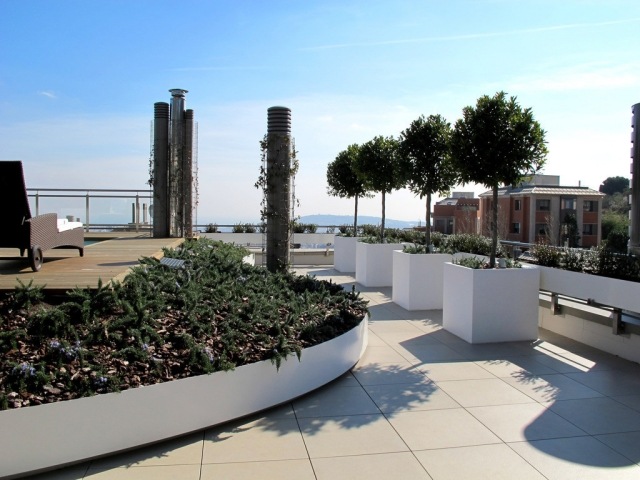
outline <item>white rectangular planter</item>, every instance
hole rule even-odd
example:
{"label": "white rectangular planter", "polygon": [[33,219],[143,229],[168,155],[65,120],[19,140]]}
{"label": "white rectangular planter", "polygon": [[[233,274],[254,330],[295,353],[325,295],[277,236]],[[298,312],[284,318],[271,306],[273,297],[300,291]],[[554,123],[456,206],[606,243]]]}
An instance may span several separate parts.
{"label": "white rectangular planter", "polygon": [[361,242],[357,242],[356,249],[356,282],[368,287],[388,287],[392,286],[393,274],[393,251],[398,250],[403,248],[403,244],[398,243],[390,244],[370,244]]}
{"label": "white rectangular planter", "polygon": [[435,253],[427,254],[411,254],[396,250],[393,254],[392,301],[408,310],[420,310],[443,309],[443,280],[444,264],[452,260],[452,255]]}
{"label": "white rectangular planter", "polygon": [[340,272],[356,272],[356,245],[359,237],[348,237],[335,235],[334,240],[334,269]]}
{"label": "white rectangular planter", "polygon": [[472,269],[447,262],[444,267],[443,328],[470,343],[481,343],[535,340],[538,336],[538,320],[539,272],[538,268],[486,269]]}
{"label": "white rectangular planter", "polygon": [[540,273],[540,289],[585,300],[592,299],[598,303],[635,312],[640,312],[640,283],[569,271],[556,268],[538,266]]}

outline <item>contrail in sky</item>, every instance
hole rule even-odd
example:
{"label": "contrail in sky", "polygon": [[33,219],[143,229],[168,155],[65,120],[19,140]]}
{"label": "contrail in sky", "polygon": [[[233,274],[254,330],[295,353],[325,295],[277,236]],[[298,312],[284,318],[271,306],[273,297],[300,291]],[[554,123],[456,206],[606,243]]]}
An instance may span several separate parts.
{"label": "contrail in sky", "polygon": [[500,32],[476,33],[472,34],[418,38],[367,42],[357,42],[340,44],[324,45],[309,47],[304,47],[299,50],[312,51],[361,47],[365,47],[419,43],[470,40],[476,39],[534,33],[573,29],[605,26],[622,24],[639,22],[640,18],[631,18],[629,19],[608,21],[589,23],[580,23],[551,26]]}

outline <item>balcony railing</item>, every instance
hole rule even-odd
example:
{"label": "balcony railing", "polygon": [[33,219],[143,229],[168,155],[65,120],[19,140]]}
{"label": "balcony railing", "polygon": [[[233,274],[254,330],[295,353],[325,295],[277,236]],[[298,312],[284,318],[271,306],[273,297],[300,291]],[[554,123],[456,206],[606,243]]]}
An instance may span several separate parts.
{"label": "balcony railing", "polygon": [[[66,189],[44,188],[27,188],[28,197],[34,199],[35,207],[35,215],[39,215],[41,211],[41,200],[46,199],[84,199],[85,216],[82,221],[86,231],[95,230],[106,230],[124,229],[136,232],[150,230],[151,206],[152,195],[149,190],[121,189]],[[92,223],[92,200],[99,199],[131,199],[131,223]],[[125,217],[127,213],[123,211],[120,216]],[[47,213],[47,209],[43,209],[41,213]],[[78,219],[74,216],[74,220]]]}

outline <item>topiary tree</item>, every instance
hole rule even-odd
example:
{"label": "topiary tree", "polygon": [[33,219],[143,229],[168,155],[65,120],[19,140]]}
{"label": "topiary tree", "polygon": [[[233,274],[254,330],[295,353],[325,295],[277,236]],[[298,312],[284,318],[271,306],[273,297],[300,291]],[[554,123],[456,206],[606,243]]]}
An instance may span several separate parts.
{"label": "topiary tree", "polygon": [[452,167],[450,159],[450,148],[451,126],[441,115],[431,115],[427,118],[421,115],[417,120],[413,121],[409,127],[401,133],[399,149],[401,158],[405,165],[404,169],[407,173],[408,188],[422,199],[426,197],[426,218],[425,245],[431,245],[431,198],[433,194],[447,195],[452,187],[457,181],[457,175]]}
{"label": "topiary tree", "polygon": [[380,235],[381,242],[384,243],[385,237],[384,231],[385,227],[386,194],[406,186],[406,175],[398,151],[398,141],[392,137],[377,136],[361,146],[354,168],[362,180],[367,191],[381,193],[382,199],[382,215]]}
{"label": "topiary tree", "polygon": [[609,177],[603,181],[599,188],[599,191],[608,195],[613,195],[616,193],[622,193],[629,188],[630,179],[620,176],[613,177]]}
{"label": "topiary tree", "polygon": [[344,198],[355,198],[355,204],[353,229],[354,235],[357,235],[358,201],[359,197],[365,197],[369,196],[362,180],[358,175],[355,169],[355,164],[360,151],[360,147],[357,143],[347,146],[347,149],[341,152],[336,156],[335,160],[328,165],[327,170],[327,191],[329,195]]}
{"label": "topiary tree", "polygon": [[452,137],[452,162],[463,183],[479,183],[492,190],[491,228],[492,244],[489,267],[494,268],[498,239],[498,190],[501,185],[517,185],[528,175],[538,172],[545,164],[547,152],[545,137],[545,132],[534,118],[530,108],[524,109],[518,104],[515,97],[507,98],[506,92],[498,92],[493,97],[483,96],[478,99],[475,107],[468,106],[463,109],[463,117],[456,122]]}

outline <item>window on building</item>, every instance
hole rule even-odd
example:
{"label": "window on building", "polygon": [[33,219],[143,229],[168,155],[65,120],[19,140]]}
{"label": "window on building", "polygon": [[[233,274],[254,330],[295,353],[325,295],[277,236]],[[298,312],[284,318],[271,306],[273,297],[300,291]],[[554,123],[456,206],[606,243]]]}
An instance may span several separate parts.
{"label": "window on building", "polygon": [[522,206],[522,200],[516,199],[514,202],[514,210],[517,211],[521,210]]}
{"label": "window on building", "polygon": [[548,228],[546,224],[536,224],[535,227],[536,235],[541,236],[546,236],[547,234],[547,228]]}
{"label": "window on building", "polygon": [[597,202],[595,201],[590,200],[588,201],[584,201],[583,206],[585,212],[593,212],[597,211]]}
{"label": "window on building", "polygon": [[597,235],[597,224],[583,224],[583,235]]}
{"label": "window on building", "polygon": [[550,203],[551,203],[549,199],[538,199],[540,200],[536,200],[536,209],[539,211],[550,211]]}
{"label": "window on building", "polygon": [[512,223],[512,233],[519,234],[520,232],[520,223],[516,222],[514,223]]}
{"label": "window on building", "polygon": [[575,210],[576,208],[576,198],[562,198],[561,201],[561,209],[564,210]]}

